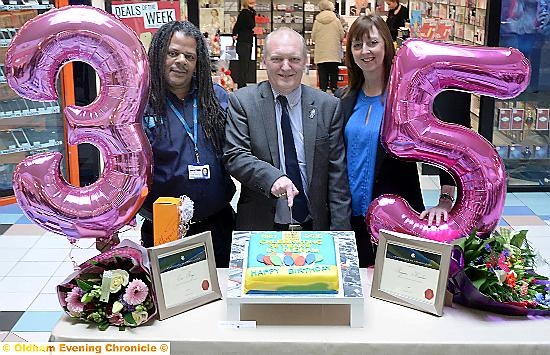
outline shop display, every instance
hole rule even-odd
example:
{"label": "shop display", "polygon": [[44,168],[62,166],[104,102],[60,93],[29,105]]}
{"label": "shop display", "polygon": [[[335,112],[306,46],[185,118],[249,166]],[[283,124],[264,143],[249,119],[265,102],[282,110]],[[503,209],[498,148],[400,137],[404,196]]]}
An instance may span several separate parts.
{"label": "shop display", "polygon": [[486,37],[487,0],[429,0],[427,1],[409,1],[409,9],[411,12],[411,19],[412,35],[422,38],[449,41],[472,45],[486,45]]}
{"label": "shop display", "polygon": [[336,261],[335,242],[332,235],[326,232],[311,232],[288,231],[284,232],[252,232],[248,246],[248,255],[244,272],[244,293],[268,293],[273,294],[296,293],[337,293],[339,289],[338,267]]}
{"label": "shop display", "polygon": [[[304,36],[308,50],[308,56],[307,63],[312,64],[313,52],[314,45],[311,39],[311,33],[315,15],[319,12],[316,2],[309,1],[287,0],[257,0],[255,7],[256,15],[254,32],[256,36],[256,61],[258,69],[265,69],[262,62],[263,46],[265,42],[265,37],[272,31],[282,26],[289,27],[295,30],[299,33]],[[211,22],[209,15],[202,15],[217,6],[223,10],[223,23],[219,26],[220,32],[228,34],[232,33],[232,30],[239,13],[239,0],[227,0],[223,1],[219,1],[217,5],[211,4],[206,1],[201,5],[200,12],[201,16],[200,21],[200,27],[203,32],[209,31],[209,26]]]}
{"label": "shop display", "polygon": [[[0,205],[4,199],[13,196],[12,183],[13,172],[17,164],[26,157],[39,153],[55,151],[60,152],[64,151],[64,130],[61,118],[60,101],[44,102],[32,101],[21,97],[9,87],[6,77],[5,60],[7,48],[18,30],[28,21],[38,15],[54,7],[54,1],[43,0],[24,4],[20,2],[0,2],[0,154]],[[65,160],[61,167],[66,175]]]}
{"label": "shop display", "polygon": [[[494,123],[492,127],[492,140],[496,145],[509,147],[509,153],[504,159],[508,180],[508,191],[532,191],[536,190],[550,191],[550,160],[547,153],[550,142],[550,133],[548,121],[550,108],[550,76],[545,58],[550,55],[550,16],[547,0],[529,0],[521,1],[503,0],[498,3],[500,17],[492,20],[500,22],[500,31],[495,37],[498,46],[507,47],[513,47],[519,49],[529,61],[531,68],[531,73],[529,86],[525,92],[513,100],[498,100],[487,105],[487,110],[482,113],[482,119],[490,120],[494,118]],[[510,120],[509,124],[502,124],[509,114]]]}

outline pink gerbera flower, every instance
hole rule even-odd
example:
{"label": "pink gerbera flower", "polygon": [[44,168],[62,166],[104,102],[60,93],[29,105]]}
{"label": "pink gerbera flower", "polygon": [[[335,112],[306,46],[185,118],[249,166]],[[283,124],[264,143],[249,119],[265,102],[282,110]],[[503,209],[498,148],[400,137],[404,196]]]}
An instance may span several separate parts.
{"label": "pink gerbera flower", "polygon": [[124,319],[121,313],[114,313],[112,314],[107,316],[108,319],[110,324],[117,326],[120,326],[124,324]]}
{"label": "pink gerbera flower", "polygon": [[83,292],[82,291],[79,287],[74,287],[67,295],[65,299],[67,303],[67,308],[70,313],[73,314],[77,316],[82,312],[84,308],[84,304],[81,300]]}
{"label": "pink gerbera flower", "polygon": [[123,296],[123,300],[130,305],[136,305],[140,304],[145,301],[149,291],[147,285],[143,281],[139,279],[135,279],[129,283]]}

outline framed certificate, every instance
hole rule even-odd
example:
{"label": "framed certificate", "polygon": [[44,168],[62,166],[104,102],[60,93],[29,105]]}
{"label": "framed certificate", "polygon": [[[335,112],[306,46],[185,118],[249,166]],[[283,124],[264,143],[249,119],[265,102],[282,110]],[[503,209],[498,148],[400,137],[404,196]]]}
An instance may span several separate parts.
{"label": "framed certificate", "polygon": [[148,249],[151,264],[153,280],[159,312],[159,319],[162,320],[221,298],[221,293],[218,281],[210,232],[206,232],[157,246]]}
{"label": "framed certificate", "polygon": [[429,313],[442,316],[445,293],[447,283],[452,245],[395,232],[381,230],[379,234],[379,245],[377,251],[371,296]]}

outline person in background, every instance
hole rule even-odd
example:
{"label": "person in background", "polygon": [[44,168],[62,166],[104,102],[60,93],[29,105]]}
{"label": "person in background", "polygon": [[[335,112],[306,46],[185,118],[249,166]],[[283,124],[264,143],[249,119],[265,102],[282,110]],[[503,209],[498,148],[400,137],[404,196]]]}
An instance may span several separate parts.
{"label": "person in background", "polygon": [[247,83],[247,74],[250,68],[250,64],[254,35],[253,30],[255,26],[255,17],[256,13],[254,7],[256,4],[256,0],[242,0],[242,7],[232,31],[233,39],[236,43],[236,51],[239,58],[237,70],[235,74],[234,80],[237,84],[239,88],[246,87]]}
{"label": "person in background", "polygon": [[374,265],[375,254],[365,220],[365,215],[369,205],[373,200],[383,194],[395,194],[402,197],[417,211],[422,211],[421,218],[428,217],[430,226],[435,219],[436,225],[447,218],[454,200],[454,186],[443,186],[439,205],[425,212],[416,163],[398,160],[385,153],[380,142],[380,133],[391,66],[395,51],[389,28],[380,16],[360,16],[350,27],[346,49],[346,65],[348,69],[349,86],[338,90],[336,96],[341,97],[348,172],[352,204],[351,226],[355,233],[360,263],[360,268]]}
{"label": "person in background", "polygon": [[398,30],[400,27],[404,27],[406,22],[409,21],[409,10],[404,6],[399,3],[399,0],[386,0],[385,2],[389,8],[389,9],[386,21],[390,31],[392,39],[394,42],[397,40]]}
{"label": "person in background", "polygon": [[224,161],[230,174],[241,182],[241,192],[237,210],[237,230],[288,230],[291,224],[299,224],[303,230],[350,230],[350,197],[346,169],[340,106],[338,98],[301,84],[301,80],[305,67],[307,49],[303,38],[296,31],[282,26],[269,34],[266,39],[263,59],[269,80],[237,91],[230,95],[229,113],[224,151]]}
{"label": "person in background", "polygon": [[340,21],[334,12],[334,4],[328,0],[321,0],[318,5],[321,12],[317,15],[313,25],[311,37],[315,43],[314,58],[314,62],[317,66],[317,70],[319,78],[319,85],[321,90],[326,92],[329,87],[332,93],[336,92],[338,77],[338,67],[342,59],[342,41],[345,35],[344,30]]}
{"label": "person in background", "polygon": [[[234,226],[234,212],[230,204],[235,191],[235,187],[221,160],[228,95],[219,85],[212,83],[208,51],[205,41],[197,27],[186,21],[175,21],[163,25],[154,35],[148,52],[151,76],[151,91],[144,121],[146,132],[153,149],[154,172],[152,187],[140,212],[145,218],[141,230],[142,242],[145,247],[151,247],[153,243],[152,205],[158,197],[179,197],[186,194],[194,203],[194,215],[187,235],[191,235],[206,231],[211,231],[217,267],[228,267],[232,233]],[[202,173],[206,169],[208,174]]]}

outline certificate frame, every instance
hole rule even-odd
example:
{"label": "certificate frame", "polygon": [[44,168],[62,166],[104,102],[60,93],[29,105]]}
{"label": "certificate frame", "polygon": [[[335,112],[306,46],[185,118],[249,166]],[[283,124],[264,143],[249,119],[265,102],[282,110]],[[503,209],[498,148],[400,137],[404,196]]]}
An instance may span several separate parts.
{"label": "certificate frame", "polygon": [[[371,293],[371,297],[380,299],[432,314],[442,316],[449,269],[452,245],[405,234],[380,229],[379,236],[379,243],[377,251]],[[402,256],[395,252],[401,252],[406,251],[411,253]]]}
{"label": "certificate frame", "polygon": [[168,318],[222,298],[222,294],[219,285],[214,257],[211,232],[207,231],[193,236],[187,236],[181,239],[154,247],[148,248],[148,252],[151,265],[153,282],[160,320]]}

